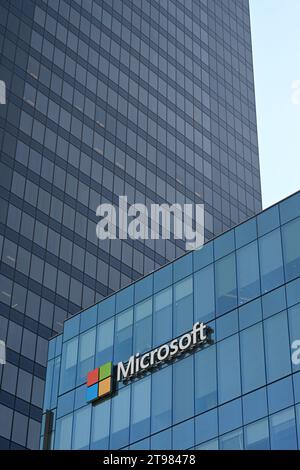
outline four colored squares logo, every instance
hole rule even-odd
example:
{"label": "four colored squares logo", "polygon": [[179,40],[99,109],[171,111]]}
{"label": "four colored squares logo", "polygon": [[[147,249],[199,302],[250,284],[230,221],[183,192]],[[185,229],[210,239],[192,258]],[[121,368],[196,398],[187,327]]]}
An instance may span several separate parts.
{"label": "four colored squares logo", "polygon": [[113,366],[112,362],[107,362],[98,368],[90,372],[89,373],[87,379],[87,402],[93,402],[99,400],[108,396],[113,393]]}

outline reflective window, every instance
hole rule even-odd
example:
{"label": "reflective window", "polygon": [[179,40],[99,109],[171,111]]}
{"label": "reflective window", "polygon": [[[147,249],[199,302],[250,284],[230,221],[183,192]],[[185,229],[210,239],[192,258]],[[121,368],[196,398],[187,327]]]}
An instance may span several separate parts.
{"label": "reflective window", "polygon": [[259,239],[260,263],[261,277],[262,293],[265,293],[275,288],[280,285],[284,282],[282,252],[280,230],[278,229],[270,233]]}
{"label": "reflective window", "polygon": [[294,403],[293,387],[292,378],[290,375],[289,377],[285,378],[274,383],[268,386],[268,399],[269,413],[272,414],[290,406]]}
{"label": "reflective window", "polygon": [[136,442],[130,446],[130,450],[146,450],[150,449],[150,438],[146,438],[146,439],[141,440],[137,442]]}
{"label": "reflective window", "polygon": [[300,234],[300,217],[282,227],[282,238],[284,259],[285,273],[286,277],[286,281],[289,281],[300,275],[300,246],[299,242]]}
{"label": "reflective window", "polygon": [[243,450],[243,433],[242,429],[240,429],[224,435],[219,438],[219,446],[220,450]]}
{"label": "reflective window", "polygon": [[77,371],[77,386],[85,382],[87,377],[88,372],[94,369],[95,350],[96,332],[96,328],[94,328],[80,335],[79,344],[78,364]]}
{"label": "reflective window", "polygon": [[243,393],[247,393],[264,385],[266,380],[265,373],[264,348],[263,341],[263,333],[262,324],[260,323],[241,332],[240,336],[241,358],[242,385]]}
{"label": "reflective window", "polygon": [[268,419],[264,419],[256,422],[245,427],[244,434],[245,450],[270,450],[269,430]]}
{"label": "reflective window", "polygon": [[107,400],[99,404],[99,406],[92,406],[92,418],[91,441],[91,449],[108,449],[109,443],[109,434],[110,418],[110,414],[111,400]]}
{"label": "reflective window", "polygon": [[219,433],[222,434],[226,433],[241,426],[242,426],[242,403],[240,397],[239,399],[231,401],[218,408],[219,422]]}
{"label": "reflective window", "polygon": [[132,327],[133,319],[133,309],[130,309],[116,316],[115,338],[114,347],[114,361],[117,362],[121,361],[125,361],[131,356],[132,352],[132,333],[133,325]]}
{"label": "reflective window", "polygon": [[217,385],[216,368],[217,370],[216,361],[216,346],[213,345],[198,352],[195,356],[195,401],[196,413],[207,411],[217,405]]}
{"label": "reflective window", "polygon": [[156,372],[152,376],[152,409],[151,414],[152,418],[151,431],[153,433],[158,431],[171,425],[172,417],[172,367],[168,366]]}
{"label": "reflective window", "polygon": [[158,450],[162,450],[171,449],[172,447],[172,437],[171,428],[169,428],[169,429],[153,435],[152,437],[151,435],[151,449]]}
{"label": "reflective window", "polygon": [[267,318],[273,315],[282,311],[286,308],[286,298],[285,287],[283,286],[267,294],[262,297],[263,317]]}
{"label": "reflective window", "polygon": [[173,266],[174,280],[175,282],[191,274],[192,270],[192,260],[193,262],[192,254],[190,254],[180,258]]}
{"label": "reflective window", "polygon": [[190,419],[173,427],[172,429],[173,433],[173,444],[172,448],[177,450],[188,449],[194,446],[194,419]]}
{"label": "reflective window", "polygon": [[133,442],[142,438],[150,434],[150,402],[151,380],[151,376],[149,376],[132,384],[132,403],[130,441]]}
{"label": "reflective window", "polygon": [[134,326],[133,349],[135,353],[142,353],[151,349],[152,343],[152,298],[140,303],[135,306],[134,319]]}
{"label": "reflective window", "polygon": [[194,378],[193,355],[179,361],[173,365],[173,420],[174,424],[179,422],[190,417],[194,414]]}
{"label": "reflective window", "polygon": [[264,417],[268,414],[267,395],[266,389],[265,387],[258,390],[248,394],[243,397],[243,417],[245,425],[252,422]]}
{"label": "reflective window", "polygon": [[90,432],[89,433],[90,428],[91,414],[91,406],[89,406],[80,409],[74,413],[73,436],[72,449],[80,450],[85,450],[89,448]]}
{"label": "reflective window", "polygon": [[174,288],[175,290],[174,326],[174,333],[175,337],[176,337],[190,330],[193,324],[193,280],[192,276],[191,276],[176,284]]}
{"label": "reflective window", "polygon": [[70,450],[71,448],[72,426],[73,419],[73,415],[71,414],[70,414],[56,421],[55,442],[55,449],[60,450]]}
{"label": "reflective window", "polygon": [[172,286],[160,292],[154,296],[154,307],[153,330],[153,347],[161,345],[167,342],[172,339]]}
{"label": "reflective window", "polygon": [[130,407],[130,387],[125,387],[118,392],[118,393],[112,400],[111,424],[110,449],[116,449],[122,447],[128,444],[129,440],[129,429]]}
{"label": "reflective window", "polygon": [[218,383],[219,403],[223,403],[232,399],[240,395],[241,389],[240,367],[239,340],[238,335],[234,335],[217,344],[217,353],[218,375]]}
{"label": "reflective window", "polygon": [[60,394],[61,394],[75,387],[76,377],[77,356],[78,350],[78,337],[76,337],[64,343],[63,347],[62,358],[60,380]]}
{"label": "reflective window", "polygon": [[243,304],[260,295],[260,279],[259,266],[258,253],[257,242],[253,242],[237,251],[237,264],[238,286],[238,299],[239,305]]}
{"label": "reflective window", "polygon": [[275,414],[270,417],[270,425],[271,447],[272,450],[292,450],[297,449],[297,442],[296,427],[294,407],[288,409]]}
{"label": "reflective window", "polygon": [[266,353],[267,376],[268,382],[271,382],[278,379],[291,372],[290,345],[288,332],[287,315],[285,311],[272,317],[264,322],[265,349]]}
{"label": "reflective window", "polygon": [[238,332],[238,312],[239,311],[235,310],[222,316],[216,320],[216,328],[217,340],[220,341],[233,334]]}
{"label": "reflective window", "polygon": [[213,265],[210,265],[194,274],[194,281],[195,303],[195,322],[200,321],[207,322],[213,319],[215,315],[215,307],[214,284],[214,272]]}
{"label": "reflective window", "polygon": [[236,273],[235,254],[232,254],[216,262],[215,267],[215,277],[216,299],[216,307],[217,315],[220,315],[236,307],[237,305],[237,296],[236,277]]}
{"label": "reflective window", "polygon": [[114,322],[115,324],[114,318],[112,318],[100,324],[97,329],[96,355],[96,362],[95,366],[98,367],[100,365],[112,360],[113,358],[113,353],[114,331]]}
{"label": "reflective window", "polygon": [[206,413],[200,415],[195,418],[196,440],[197,444],[210,440],[218,435],[218,415],[217,408]]}
{"label": "reflective window", "polygon": [[213,450],[219,450],[219,444],[218,439],[214,439],[212,440],[207,442],[200,445],[195,448],[198,450],[208,450],[206,451]]}
{"label": "reflective window", "polygon": [[58,397],[57,408],[57,416],[58,418],[72,412],[74,407],[74,390],[71,391]]}

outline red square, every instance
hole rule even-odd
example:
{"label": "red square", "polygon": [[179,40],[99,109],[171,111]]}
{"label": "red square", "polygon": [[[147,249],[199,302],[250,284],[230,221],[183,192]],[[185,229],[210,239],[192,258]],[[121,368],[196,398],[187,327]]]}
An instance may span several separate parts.
{"label": "red square", "polygon": [[88,387],[95,384],[99,381],[99,368],[96,369],[88,373],[87,380],[87,385]]}

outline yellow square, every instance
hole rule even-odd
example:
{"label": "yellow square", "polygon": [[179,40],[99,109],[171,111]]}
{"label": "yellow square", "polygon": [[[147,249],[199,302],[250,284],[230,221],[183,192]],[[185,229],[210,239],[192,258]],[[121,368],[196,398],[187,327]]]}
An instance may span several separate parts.
{"label": "yellow square", "polygon": [[99,382],[98,396],[101,397],[105,396],[111,393],[111,377],[109,377]]}

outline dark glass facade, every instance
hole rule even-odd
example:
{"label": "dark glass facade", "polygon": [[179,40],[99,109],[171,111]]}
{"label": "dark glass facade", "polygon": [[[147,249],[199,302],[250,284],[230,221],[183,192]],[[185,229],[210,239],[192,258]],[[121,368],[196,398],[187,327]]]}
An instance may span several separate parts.
{"label": "dark glass facade", "polygon": [[[54,413],[51,441],[53,449],[274,449],[300,449],[300,247],[300,191],[286,200],[209,242],[201,249],[188,254],[147,276],[65,322],[63,333],[50,340],[44,409]],[[118,382],[115,393],[106,399],[95,403],[88,403],[87,388],[87,374],[111,360],[116,366],[119,361],[126,361],[133,355],[154,349],[191,330],[194,322],[203,322],[212,328],[211,343],[126,383]]]}
{"label": "dark glass facade", "polygon": [[150,0],[2,0],[0,7],[0,79],[6,83],[8,104],[0,106],[0,338],[7,344],[7,364],[0,367],[0,448],[37,448],[42,412],[42,401],[46,369],[47,341],[52,334],[60,332],[65,318],[100,300],[184,252],[184,243],[172,240],[99,242],[96,237],[96,207],[103,202],[117,203],[118,195],[127,195],[129,203],[205,203],[205,238],[209,239],[259,211],[261,202],[250,28],[248,0]]}

